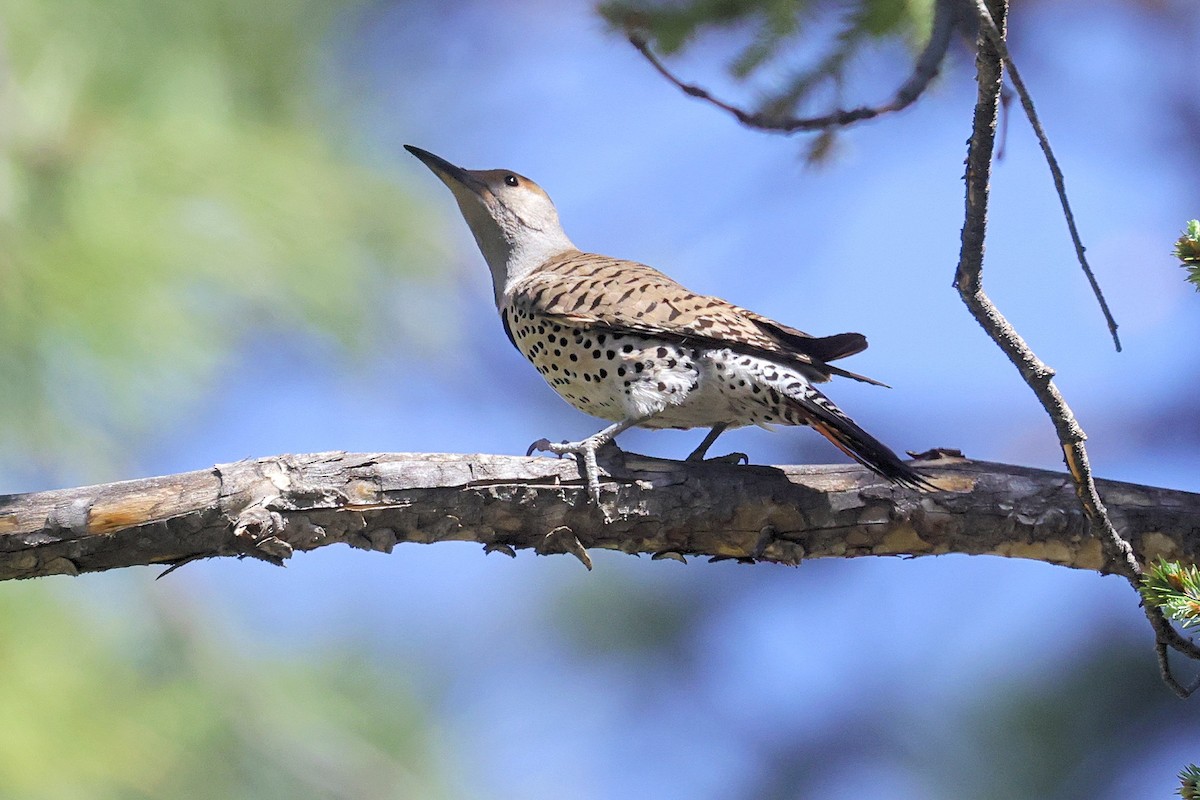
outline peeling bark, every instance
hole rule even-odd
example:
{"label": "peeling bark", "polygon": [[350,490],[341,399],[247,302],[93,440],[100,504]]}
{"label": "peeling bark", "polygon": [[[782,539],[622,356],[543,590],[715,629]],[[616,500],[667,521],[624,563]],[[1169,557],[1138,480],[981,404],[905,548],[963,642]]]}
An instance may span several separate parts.
{"label": "peeling bark", "polygon": [[[171,565],[214,556],[249,556],[280,564],[294,553],[335,543],[388,552],[399,542],[476,541],[488,552],[572,553],[590,567],[587,549],[602,548],[674,558],[696,555],[797,564],[807,558],[876,555],[988,554],[1025,558],[1108,573],[1109,567],[1098,539],[1091,535],[1066,474],[953,458],[917,462],[942,491],[922,494],[898,488],[855,466],[744,466],[670,461],[606,450],[603,510],[589,503],[573,461],[486,455],[318,453],[248,460],[187,473],[80,488],[0,496],[0,579],[77,573],[148,564]],[[1142,562],[1160,556],[1195,564],[1200,560],[1200,495],[1123,483],[1100,481],[1112,518]]]}

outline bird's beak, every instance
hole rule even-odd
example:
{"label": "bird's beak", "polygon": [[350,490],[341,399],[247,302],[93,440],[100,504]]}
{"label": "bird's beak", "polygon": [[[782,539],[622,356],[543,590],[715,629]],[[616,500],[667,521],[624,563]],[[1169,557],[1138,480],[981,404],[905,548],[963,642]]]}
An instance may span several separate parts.
{"label": "bird's beak", "polygon": [[457,195],[460,189],[465,189],[472,193],[481,197],[489,191],[485,182],[470,171],[461,168],[432,153],[410,145],[403,146],[423,163]]}

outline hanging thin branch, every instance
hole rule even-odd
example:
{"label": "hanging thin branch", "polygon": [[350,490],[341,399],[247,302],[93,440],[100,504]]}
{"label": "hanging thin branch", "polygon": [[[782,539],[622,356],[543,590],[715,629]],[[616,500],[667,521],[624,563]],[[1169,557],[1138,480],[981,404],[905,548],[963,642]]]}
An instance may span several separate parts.
{"label": "hanging thin branch", "polygon": [[733,116],[744,125],[760,130],[790,133],[805,131],[823,131],[853,124],[907,108],[921,96],[939,72],[960,17],[958,0],[937,0],[932,24],[930,38],[915,62],[912,74],[889,102],[876,106],[866,106],[845,110],[839,109],[820,116],[801,117],[749,110],[717,98],[701,86],[685,82],[668,69],[654,53],[645,37],[636,32],[629,32],[629,41],[664,78],[688,95],[702,100]]}
{"label": "hanging thin branch", "polygon": [[1065,180],[1027,88],[1008,50],[1004,35],[1000,30],[983,0],[973,0],[982,30],[1005,64],[1012,84],[1016,91],[1048,164],[1078,260],[1103,314],[1116,350],[1120,352],[1122,347],[1117,331],[1118,327],[1096,278],[1087,260],[1085,251],[1065,189]]}
{"label": "hanging thin branch", "polygon": [[[1136,590],[1140,586],[1141,564],[1129,542],[1117,531],[1097,489],[1085,446],[1085,433],[1053,381],[1054,371],[1041,361],[985,293],[982,286],[983,255],[998,104],[1001,91],[1004,61],[994,39],[985,32],[978,43],[977,67],[979,88],[967,158],[966,177],[966,211],[960,256],[954,284],[973,316],[1019,371],[1053,421],[1082,508],[1090,526],[1103,544],[1111,569],[1127,578]],[[1185,687],[1174,678],[1166,653],[1168,646],[1194,659],[1200,659],[1200,647],[1179,634],[1164,617],[1159,608],[1147,605],[1143,608],[1155,632],[1160,665],[1164,680],[1181,696],[1186,696],[1196,687]],[[998,33],[1002,36],[1008,0],[997,0],[999,21]]]}

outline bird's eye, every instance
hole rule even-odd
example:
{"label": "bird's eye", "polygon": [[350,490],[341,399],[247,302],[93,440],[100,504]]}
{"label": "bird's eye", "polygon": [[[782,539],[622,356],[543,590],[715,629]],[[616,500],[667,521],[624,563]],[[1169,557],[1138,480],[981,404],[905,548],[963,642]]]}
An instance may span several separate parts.
{"label": "bird's eye", "polygon": [[504,182],[509,186],[515,187],[519,185],[519,179],[515,175],[509,174],[504,177]]}

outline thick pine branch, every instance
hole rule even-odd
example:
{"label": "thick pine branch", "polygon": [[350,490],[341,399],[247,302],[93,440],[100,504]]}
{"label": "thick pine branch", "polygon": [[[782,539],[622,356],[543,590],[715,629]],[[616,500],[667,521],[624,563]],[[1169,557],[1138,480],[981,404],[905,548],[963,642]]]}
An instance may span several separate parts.
{"label": "thick pine branch", "polygon": [[[415,454],[352,454],[335,452],[248,460],[193,472],[72,489],[0,496],[0,579],[86,572],[146,564],[169,565],[212,556],[252,556],[280,564],[293,553],[341,542],[358,548],[389,551],[399,542],[474,541],[491,551],[571,552],[588,565],[587,549],[601,548],[676,558],[692,555],[798,563],[805,558],[956,553],[1005,555],[1106,572],[1111,569],[1100,542],[1091,533],[1067,475],[1012,466],[945,458],[922,462],[921,470],[944,491],[920,494],[897,488],[856,466],[758,467],[668,461],[612,452],[605,467],[617,477],[604,483],[604,514],[588,502],[573,461],[485,455]],[[1111,514],[1143,562],[1160,556],[1192,564],[1200,563],[1200,495],[1114,482],[1100,482]]]}

